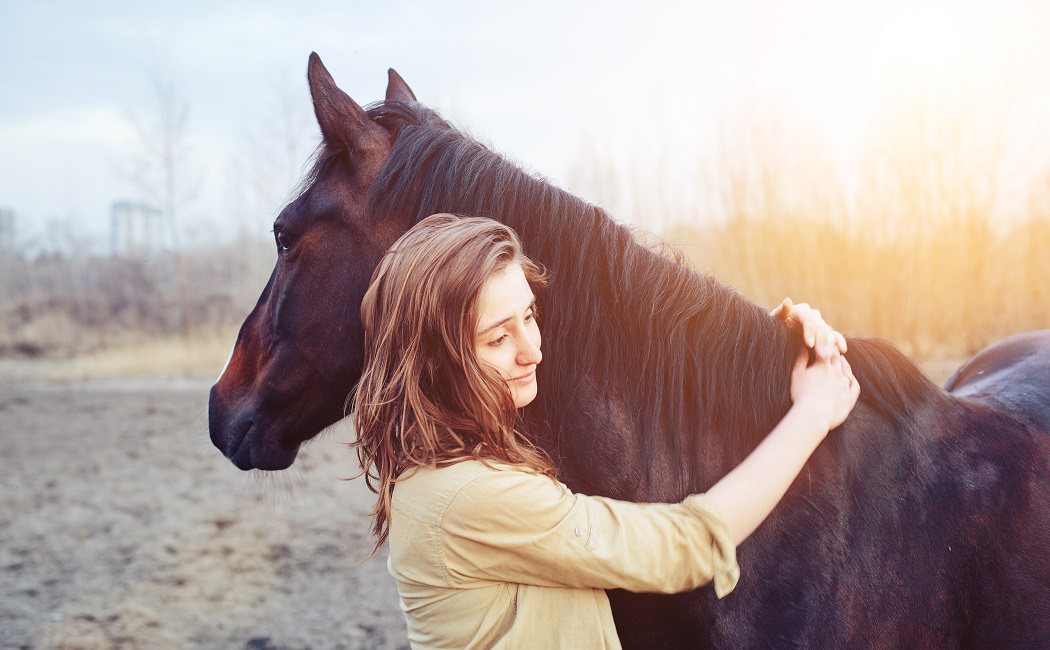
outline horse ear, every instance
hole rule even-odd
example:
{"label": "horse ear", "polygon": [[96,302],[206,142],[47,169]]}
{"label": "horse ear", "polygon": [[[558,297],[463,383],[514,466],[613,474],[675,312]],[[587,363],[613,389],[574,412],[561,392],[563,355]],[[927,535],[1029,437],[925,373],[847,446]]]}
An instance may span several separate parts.
{"label": "horse ear", "polygon": [[325,142],[331,144],[351,148],[354,134],[366,126],[369,120],[363,109],[350,97],[339,88],[317,54],[313,52],[309,56],[308,78],[315,114]]}
{"label": "horse ear", "polygon": [[391,67],[388,71],[388,84],[385,97],[386,101],[397,101],[407,103],[417,101],[413,92],[400,75]]}

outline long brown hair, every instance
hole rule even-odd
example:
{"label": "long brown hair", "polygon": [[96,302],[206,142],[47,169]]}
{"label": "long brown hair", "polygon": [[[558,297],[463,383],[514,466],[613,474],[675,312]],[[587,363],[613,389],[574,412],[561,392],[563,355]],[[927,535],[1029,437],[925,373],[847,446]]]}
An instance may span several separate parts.
{"label": "long brown hair", "polygon": [[365,339],[365,365],[361,379],[351,398],[356,436],[355,446],[368,487],[377,494],[373,524],[377,550],[388,537],[391,497],[397,478],[410,468],[442,466],[471,458],[523,465],[553,477],[553,465],[541,450],[530,443],[515,427],[517,415],[510,389],[498,373],[478,360],[475,350],[479,294],[490,275],[510,265],[519,263],[534,292],[546,284],[542,270],[524,255],[514,230],[491,219],[437,213],[422,220],[396,241],[377,266],[361,305]]}

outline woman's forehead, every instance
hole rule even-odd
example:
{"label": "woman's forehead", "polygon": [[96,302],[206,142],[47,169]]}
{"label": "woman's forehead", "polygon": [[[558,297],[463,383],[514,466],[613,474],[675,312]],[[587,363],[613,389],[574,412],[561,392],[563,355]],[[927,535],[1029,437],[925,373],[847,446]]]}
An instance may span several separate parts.
{"label": "woman's forehead", "polygon": [[535,298],[521,266],[515,262],[492,274],[485,283],[479,296],[478,312],[480,329],[484,330],[490,326],[527,309]]}

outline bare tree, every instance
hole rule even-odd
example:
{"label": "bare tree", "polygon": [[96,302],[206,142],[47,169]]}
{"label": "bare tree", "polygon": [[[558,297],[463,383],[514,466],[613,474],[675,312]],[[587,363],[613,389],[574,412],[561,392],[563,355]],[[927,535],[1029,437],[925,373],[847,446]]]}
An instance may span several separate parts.
{"label": "bare tree", "polygon": [[143,201],[160,207],[172,249],[177,296],[177,321],[182,332],[187,333],[190,325],[187,310],[187,295],[186,276],[181,251],[181,220],[185,211],[199,196],[200,177],[193,164],[189,139],[189,106],[179,91],[171,73],[156,56],[152,56],[146,72],[150,90],[148,104],[144,110],[131,111],[131,120],[135,128],[136,138],[134,150],[129,166],[122,173]]}
{"label": "bare tree", "polygon": [[131,167],[126,176],[143,199],[161,208],[168,227],[172,248],[180,248],[180,233],[179,220],[183,210],[195,201],[199,193],[200,180],[192,166],[188,132],[189,105],[182,97],[170,75],[155,63],[148,73],[151,92],[148,109],[144,112],[132,112],[132,119],[136,133],[136,147]]}
{"label": "bare tree", "polygon": [[242,195],[242,200],[247,200],[253,211],[269,219],[289,198],[301,175],[305,164],[316,141],[317,128],[309,109],[301,100],[302,90],[290,74],[272,75],[266,82],[266,99],[259,103],[258,118],[251,129],[243,132],[241,151],[234,161],[237,172],[247,184],[247,192]]}

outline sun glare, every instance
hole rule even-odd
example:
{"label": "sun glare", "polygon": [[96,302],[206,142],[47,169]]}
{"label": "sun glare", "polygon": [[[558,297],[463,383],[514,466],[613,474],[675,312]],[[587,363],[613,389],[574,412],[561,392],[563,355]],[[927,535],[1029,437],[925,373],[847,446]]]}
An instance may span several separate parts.
{"label": "sun glare", "polygon": [[885,30],[872,52],[872,58],[888,77],[908,79],[932,79],[955,74],[965,59],[965,45],[968,39],[962,34],[965,26],[959,15],[943,6],[934,5],[919,8],[913,13],[903,15]]}

